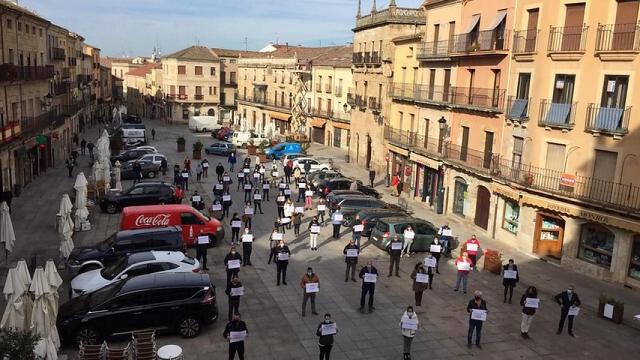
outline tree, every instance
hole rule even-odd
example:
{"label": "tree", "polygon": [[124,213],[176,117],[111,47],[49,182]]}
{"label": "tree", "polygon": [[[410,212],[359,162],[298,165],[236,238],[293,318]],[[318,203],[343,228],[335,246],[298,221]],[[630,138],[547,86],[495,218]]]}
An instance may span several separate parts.
{"label": "tree", "polygon": [[2,329],[0,332],[0,359],[7,359],[11,360],[15,359],[26,360],[36,360],[40,358],[34,354],[34,350],[35,346],[39,340],[39,336],[34,334],[28,330],[6,329]]}

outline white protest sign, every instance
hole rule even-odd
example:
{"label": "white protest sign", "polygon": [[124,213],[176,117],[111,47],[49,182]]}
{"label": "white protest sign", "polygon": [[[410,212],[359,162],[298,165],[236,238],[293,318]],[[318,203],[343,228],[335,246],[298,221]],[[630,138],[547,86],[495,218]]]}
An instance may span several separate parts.
{"label": "white protest sign", "polygon": [[220,204],[213,204],[211,208],[213,212],[214,211],[221,211],[222,209],[222,205]]}
{"label": "white protest sign", "polygon": [[222,190],[223,188],[223,184],[216,184],[215,186],[216,190]]}
{"label": "white protest sign", "polygon": [[435,253],[440,253],[442,248],[441,245],[430,245],[430,252]]}
{"label": "white protest sign", "polygon": [[283,182],[279,183],[278,187],[280,188],[278,189],[285,189],[286,187],[286,183],[281,183]]}
{"label": "white protest sign", "polygon": [[343,221],[343,214],[334,214],[334,220],[337,221]]}
{"label": "white protest sign", "polygon": [[540,299],[536,298],[531,298],[527,297],[525,300],[525,307],[534,308],[538,308]]}
{"label": "white protest sign", "polygon": [[253,196],[254,200],[262,200],[262,195],[260,194],[254,194]]}
{"label": "white protest sign", "polygon": [[230,292],[231,296],[240,296],[244,295],[244,287],[240,286],[242,287],[239,287],[231,288],[231,290]]}
{"label": "white protest sign", "polygon": [[246,331],[233,331],[229,332],[229,339],[230,343],[240,342],[245,340],[246,336]]}
{"label": "white protest sign", "polygon": [[242,237],[242,242],[253,242],[253,235],[251,234],[244,234]]}
{"label": "white protest sign", "polygon": [[244,178],[245,175],[243,174],[245,173],[239,172],[237,176],[239,177],[237,178]]}
{"label": "white protest sign", "polygon": [[261,174],[264,174],[265,173],[265,169],[261,167],[259,170],[260,175]]}
{"label": "white protest sign", "polygon": [[263,183],[263,187],[262,185],[263,190],[269,190],[270,188],[270,184],[268,183]]}
{"label": "white protest sign", "polygon": [[310,232],[313,233],[319,233],[320,231],[320,226],[316,225],[314,225],[310,227]]}
{"label": "white protest sign", "polygon": [[377,274],[365,273],[364,276],[364,282],[371,283],[376,283],[377,279]]}
{"label": "white protest sign", "polygon": [[235,260],[229,260],[227,264],[228,269],[233,269],[240,268],[241,264],[241,261],[237,259]]}
{"label": "white protest sign", "polygon": [[309,190],[305,191],[305,196],[310,197],[314,196],[313,195],[313,191]]}
{"label": "white protest sign", "polygon": [[192,196],[192,202],[200,202],[201,200],[201,196],[197,195],[193,195],[195,196]]}
{"label": "white protest sign", "polygon": [[418,321],[416,317],[412,318],[403,318],[402,323],[402,328],[404,329],[413,330],[417,330],[418,326]]}
{"label": "white protest sign", "polygon": [[391,250],[401,250],[402,248],[402,242],[397,241],[393,241],[391,244]]}
{"label": "white protest sign", "polygon": [[320,211],[325,211],[326,209],[326,205],[322,204],[320,204],[317,206],[317,210]]}
{"label": "white protest sign", "polygon": [[517,279],[517,271],[515,270],[504,270],[504,278],[507,279]]}
{"label": "white protest sign", "polygon": [[242,222],[240,221],[232,221],[232,228],[240,228],[242,224]]}
{"label": "white protest sign", "polygon": [[231,201],[231,195],[223,195],[222,199],[224,200],[222,201]]}
{"label": "white protest sign", "polygon": [[478,245],[474,243],[467,243],[466,245],[467,251],[471,251],[474,252],[478,250]]}
{"label": "white protest sign", "polygon": [[457,269],[461,271],[470,271],[471,269],[471,267],[469,263],[467,262],[459,262],[457,265]]}
{"label": "white protest sign", "polygon": [[274,177],[278,177],[278,172],[276,171],[274,171],[270,174]]}
{"label": "white protest sign", "polygon": [[250,174],[250,169],[246,168],[245,169],[244,167],[243,172],[248,174],[249,172]]}
{"label": "white protest sign", "polygon": [[472,309],[471,318],[473,320],[487,321],[486,320],[487,316],[487,312],[486,310],[476,309]]}
{"label": "white protest sign", "polygon": [[287,195],[291,195],[291,190],[289,189],[284,189],[284,194]]}
{"label": "white protest sign", "polygon": [[285,252],[282,252],[278,253],[278,260],[281,261],[285,261],[289,260],[289,254]]}
{"label": "white protest sign", "polygon": [[579,313],[580,309],[579,307],[571,306],[568,311],[568,315],[573,316],[577,316]]}
{"label": "white protest sign", "polygon": [[223,179],[224,182],[229,182],[230,180],[230,176],[224,176]]}
{"label": "white protest sign", "polygon": [[298,213],[304,213],[304,207],[295,207],[295,212]]}
{"label": "white protest sign", "polygon": [[429,279],[428,274],[421,273],[417,273],[416,276],[416,282],[421,283],[429,283]]}
{"label": "white protest sign", "polygon": [[305,285],[305,292],[308,293],[315,293],[319,292],[319,283],[308,283],[306,284]]}
{"label": "white protest sign", "polygon": [[199,244],[209,244],[210,240],[208,235],[200,235],[199,237],[198,235],[197,242]]}
{"label": "white protest sign", "polygon": [[299,189],[303,189],[306,188],[306,183],[305,183],[301,182],[303,183],[298,183],[298,187]]}
{"label": "white protest sign", "polygon": [[279,233],[275,232],[277,233],[272,233],[272,240],[283,240],[283,235],[284,235],[283,233]]}
{"label": "white protest sign", "polygon": [[347,249],[346,257],[358,257],[358,249]]}
{"label": "white protest sign", "polygon": [[337,328],[335,323],[331,323],[329,324],[322,324],[321,327],[321,335],[323,336],[336,334],[337,332]]}
{"label": "white protest sign", "polygon": [[353,228],[354,232],[362,232],[364,229],[364,225],[360,224],[359,225],[355,225]]}
{"label": "white protest sign", "polygon": [[291,222],[291,219],[288,217],[284,217],[283,219],[282,217],[280,222],[283,224],[287,224]]}
{"label": "white protest sign", "polygon": [[283,202],[285,201],[285,197],[283,196],[278,196],[276,200],[278,201],[276,202]]}
{"label": "white protest sign", "polygon": [[252,189],[252,185],[250,184],[245,184],[244,186],[244,190],[250,190]]}
{"label": "white protest sign", "polygon": [[452,230],[450,229],[442,229],[442,236],[452,237],[450,236],[452,236]]}
{"label": "white protest sign", "polygon": [[606,318],[611,319],[613,318],[613,314],[614,308],[612,304],[605,304],[604,307],[603,316]]}
{"label": "white protest sign", "polygon": [[260,174],[255,172],[253,174],[254,179],[258,179],[260,176]]}
{"label": "white protest sign", "polygon": [[254,213],[254,209],[252,208],[245,208],[245,212],[244,210],[245,215],[253,215]]}

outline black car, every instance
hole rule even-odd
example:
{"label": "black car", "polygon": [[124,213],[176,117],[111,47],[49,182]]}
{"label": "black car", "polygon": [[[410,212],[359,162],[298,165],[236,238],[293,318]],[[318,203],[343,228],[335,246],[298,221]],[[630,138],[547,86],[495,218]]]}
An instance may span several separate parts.
{"label": "black car", "polygon": [[360,210],[373,208],[378,209],[396,209],[401,210],[395,206],[370,196],[364,196],[350,195],[345,197],[337,204],[336,208],[339,207],[344,219],[344,225],[347,227],[351,220]]}
{"label": "black car", "polygon": [[142,178],[146,178],[153,179],[159,174],[161,165],[150,160],[140,160],[124,163],[121,167],[121,180],[129,180],[136,179],[136,173],[134,170],[134,163],[139,164],[141,169]]}
{"label": "black car", "polygon": [[114,166],[117,160],[122,164],[128,161],[137,159],[143,156],[143,155],[153,153],[153,150],[149,149],[131,149],[123,152],[118,155],[111,157],[111,162]]}
{"label": "black car", "polygon": [[[332,191],[337,190],[346,190],[350,189],[351,185],[354,180],[346,178],[335,178],[320,182],[316,188],[316,192],[318,192],[321,196],[326,197],[326,195]],[[375,198],[380,198],[381,196],[374,188],[367,186],[363,184],[358,180],[356,180],[357,186],[357,190],[367,195],[377,197]]]}
{"label": "black car", "polygon": [[173,331],[186,338],[197,337],[203,325],[213,322],[218,316],[215,288],[208,274],[198,273],[154,273],[125,279],[93,292],[74,298],[60,306],[56,325],[62,341],[66,344],[81,343],[98,344],[111,335],[128,333],[138,330],[155,329],[159,330],[166,329]]}
{"label": "black car", "polygon": [[333,211],[336,207],[338,203],[347,197],[365,197],[367,196],[358,191],[346,190],[337,190],[329,193],[326,197],[326,202],[329,208]]}
{"label": "black car", "polygon": [[123,118],[122,122],[124,123],[133,124],[140,124],[142,123],[142,119],[136,115],[125,115]]}
{"label": "black car", "polygon": [[[362,236],[369,237],[373,228],[375,227],[378,220],[387,217],[391,217],[404,216],[408,214],[404,211],[399,209],[372,208],[370,209],[364,209],[360,211],[356,214],[362,222],[363,227]],[[352,216],[348,226],[353,227],[355,219],[355,216]]]}
{"label": "black car", "polygon": [[183,247],[182,244],[182,231],[180,227],[176,226],[168,226],[168,227],[118,231],[108,238],[93,246],[79,247],[75,247],[69,257],[67,264],[71,276],[87,271],[97,269],[112,264],[120,255],[125,254],[153,250],[181,251]]}
{"label": "black car", "polygon": [[345,177],[339,172],[334,170],[330,170],[322,171],[324,170],[319,170],[310,173],[307,179],[307,183],[311,184],[312,190],[314,190],[322,181],[336,178],[340,178]]}
{"label": "black car", "polygon": [[100,203],[101,210],[106,213],[113,214],[128,206],[167,204],[179,203],[180,199],[176,197],[176,188],[172,185],[167,183],[154,181],[155,182],[141,182],[122,192],[110,192],[101,198]]}

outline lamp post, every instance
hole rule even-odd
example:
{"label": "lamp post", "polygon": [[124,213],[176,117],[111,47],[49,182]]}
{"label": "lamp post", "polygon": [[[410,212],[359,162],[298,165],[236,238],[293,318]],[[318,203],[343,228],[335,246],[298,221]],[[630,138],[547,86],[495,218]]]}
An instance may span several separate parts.
{"label": "lamp post", "polygon": [[[444,208],[444,185],[445,165],[441,160],[438,164],[437,183],[437,193],[436,212],[439,214],[443,214]],[[438,121],[440,132],[439,130],[438,148],[438,152],[442,154],[444,139],[448,131],[448,127],[446,123],[446,120],[443,115]]]}
{"label": "lamp post", "polygon": [[447,130],[448,127],[446,123],[446,120],[443,115],[438,121],[439,127],[440,132],[439,130],[438,147],[438,152],[442,154],[442,151],[444,140]]}

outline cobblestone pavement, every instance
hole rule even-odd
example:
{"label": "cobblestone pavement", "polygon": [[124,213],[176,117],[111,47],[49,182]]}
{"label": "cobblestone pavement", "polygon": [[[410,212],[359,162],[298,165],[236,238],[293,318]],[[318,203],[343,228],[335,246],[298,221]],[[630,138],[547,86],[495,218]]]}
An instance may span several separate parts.
{"label": "cobblestone pavement", "polygon": [[[473,232],[478,234],[485,247],[501,249],[507,257],[514,257],[519,265],[522,279],[513,296],[518,299],[527,285],[535,284],[541,293],[541,307],[535,317],[530,332],[531,340],[522,340],[519,331],[521,306],[502,304],[502,284],[498,276],[482,271],[470,274],[468,295],[452,291],[455,280],[455,268],[450,260],[440,266],[441,274],[435,276],[433,290],[426,290],[422,308],[417,309],[421,325],[412,347],[412,359],[588,359],[593,358],[626,359],[637,358],[640,347],[636,339],[640,333],[628,319],[627,324],[619,325],[597,318],[594,311],[599,291],[606,290],[627,301],[626,318],[630,318],[640,302],[637,292],[583,277],[517,252],[452,218],[447,218],[461,239]],[[331,359],[402,359],[402,338],[398,324],[405,307],[414,303],[409,275],[414,264],[422,259],[422,254],[402,259],[400,278],[385,276],[388,268],[388,255],[365,241],[359,263],[372,259],[382,275],[377,285],[375,296],[376,311],[372,314],[359,314],[360,283],[344,282],[344,259],[341,251],[351,235],[344,228],[341,240],[332,240],[329,226],[322,227],[317,252],[310,252],[305,231],[296,239],[291,230],[285,235],[292,252],[288,275],[288,286],[275,286],[275,266],[267,264],[268,238],[275,216],[275,202],[262,203],[266,214],[254,216],[254,232],[256,236],[252,258],[254,266],[241,268],[240,274],[246,293],[241,301],[240,310],[250,332],[246,345],[248,359],[317,359],[318,348],[315,330],[325,312],[331,313],[339,328]],[[59,241],[54,228],[55,218],[61,194],[72,189],[72,180],[67,178],[63,166],[59,165],[27,187],[23,195],[14,200],[13,219],[17,237],[16,251],[0,269],[3,281],[7,269],[20,257],[30,259],[36,254],[35,263],[42,264],[49,258],[57,258]],[[158,344],[179,344],[185,351],[185,359],[222,359],[227,357],[227,344],[221,335],[226,322],[227,300],[223,292],[225,277],[222,260],[229,247],[226,241],[209,251],[210,273],[218,289],[218,304],[221,318],[195,339],[183,339],[171,334],[159,335]],[[585,305],[575,324],[576,338],[555,334],[559,312],[558,306],[553,303],[552,296],[565,288],[568,283],[574,283]],[[147,121],[147,128],[156,127],[157,140],[151,143],[170,159],[169,165],[182,162],[189,153],[176,153],[175,138],[185,135],[188,150],[197,137],[206,144],[212,141],[208,134],[192,134],[183,126],[165,126],[157,122]],[[483,332],[483,349],[467,349],[466,344],[468,318],[465,307],[475,289],[482,290],[490,311]],[[318,315],[301,316],[302,289],[297,285],[308,265],[320,276],[320,292],[317,298]],[[119,215],[105,215],[98,210],[93,219],[93,230],[74,235],[75,245],[87,245],[103,239],[118,228]],[[312,145],[310,152],[334,155],[335,163],[345,174],[365,178],[364,171],[343,162],[344,153]],[[414,215],[441,224],[444,218],[413,204]],[[209,205],[214,176],[190,188],[204,194]],[[241,210],[242,192],[235,192],[233,212]],[[225,158],[208,155],[212,167]],[[305,228],[314,211],[307,211],[301,229]],[[109,339],[110,344],[125,344],[126,338]],[[78,352],[71,347],[61,350],[72,357]],[[97,137],[97,129],[92,129],[88,135]],[[67,289],[61,289],[61,297],[65,300]],[[378,187],[388,198],[386,189]]]}

